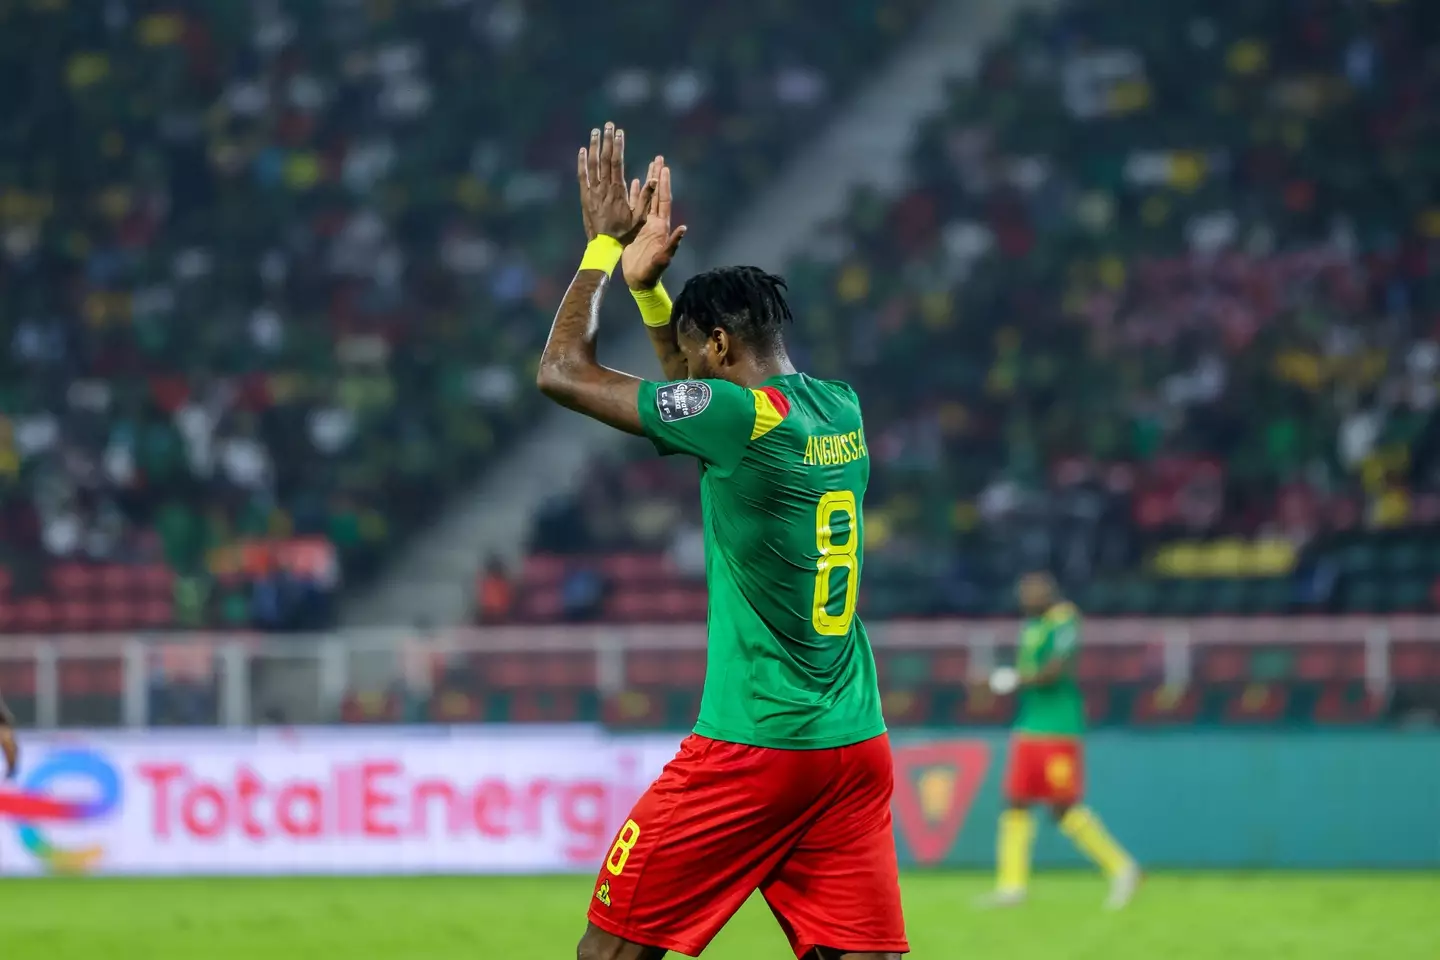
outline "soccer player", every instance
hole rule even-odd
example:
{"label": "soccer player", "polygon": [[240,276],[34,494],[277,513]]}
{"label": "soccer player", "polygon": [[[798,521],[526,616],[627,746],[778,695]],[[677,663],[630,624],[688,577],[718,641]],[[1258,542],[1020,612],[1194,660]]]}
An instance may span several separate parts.
{"label": "soccer player", "polygon": [[[672,305],[658,280],[684,233],[670,228],[669,173],[657,157],[644,184],[626,186],[623,169],[624,134],[608,123],[579,154],[578,178],[589,246],[556,315],[538,372],[539,389],[562,405],[630,433],[649,437],[661,454],[682,454],[699,460],[709,596],[707,673],[695,731],[629,814],[599,870],[578,955],[583,960],[652,960],[672,951],[697,956],[755,889],[761,890],[796,953],[810,960],[885,960],[907,952],[890,811],[893,766],[867,633],[855,614],[863,547],[862,503],[870,465],[859,406],[852,388],[796,373],[783,344],[782,325],[790,316],[781,279],[750,266],[716,269],[690,279]],[[603,367],[596,360],[598,312],[613,269],[621,263],[670,381],[650,382]]]}
{"label": "soccer player", "polygon": [[6,779],[13,779],[19,768],[19,749],[15,731],[16,722],[14,716],[2,697],[0,697],[0,752],[4,755],[6,768],[5,775]]}
{"label": "soccer player", "polygon": [[1029,806],[1047,804],[1061,830],[1111,880],[1107,906],[1119,909],[1132,899],[1140,877],[1135,861],[1109,834],[1097,816],[1082,804],[1084,777],[1082,742],[1084,727],[1083,698],[1074,677],[1074,659],[1079,643],[1080,614],[1073,604],[1063,601],[1053,577],[1040,571],[1021,577],[1017,592],[1025,619],[1020,633],[1016,669],[1001,668],[991,677],[991,688],[1001,695],[1019,689],[1019,713],[1012,738],[1005,787],[1008,806],[1000,818],[997,858],[997,890],[985,901],[992,906],[1019,905],[1026,897],[1035,827]]}

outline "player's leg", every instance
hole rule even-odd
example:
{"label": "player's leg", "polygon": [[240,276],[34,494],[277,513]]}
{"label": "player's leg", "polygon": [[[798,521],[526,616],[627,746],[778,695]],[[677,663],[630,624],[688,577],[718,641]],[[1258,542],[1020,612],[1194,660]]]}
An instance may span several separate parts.
{"label": "player's leg", "polygon": [[827,950],[823,948],[817,948],[805,960],[897,960],[904,955],[900,953],[841,953]]}
{"label": "player's leg", "polygon": [[1061,831],[1082,853],[1101,869],[1111,884],[1107,905],[1114,909],[1124,907],[1131,900],[1138,885],[1140,874],[1135,861],[1113,837],[1096,814],[1083,804],[1084,782],[1083,750],[1078,740],[1056,745],[1049,753],[1045,764],[1046,786],[1051,802],[1052,812]]}
{"label": "player's leg", "polygon": [[789,766],[769,751],[692,736],[634,807],[606,855],[593,890],[588,917],[591,925],[580,942],[578,956],[650,960],[670,951],[697,956],[780,861],[806,827],[811,799],[803,781],[791,780]]}
{"label": "player's leg", "polygon": [[856,745],[809,753],[828,757],[832,765],[824,790],[817,796],[814,819],[760,888],[798,957],[822,960],[896,957],[909,951],[905,933],[890,803],[894,784],[893,758],[888,738],[883,736]]}
{"label": "player's leg", "polygon": [[996,845],[996,886],[994,891],[981,900],[981,905],[994,907],[1017,905],[1025,900],[1030,876],[1035,827],[1029,804],[1041,794],[1040,779],[1041,768],[1037,760],[1036,743],[1017,737],[1011,740],[1004,789],[1007,805],[999,817]]}
{"label": "player's leg", "polygon": [[668,953],[665,949],[633,943],[599,928],[593,923],[589,923],[585,932],[577,947],[577,960],[660,960]]}

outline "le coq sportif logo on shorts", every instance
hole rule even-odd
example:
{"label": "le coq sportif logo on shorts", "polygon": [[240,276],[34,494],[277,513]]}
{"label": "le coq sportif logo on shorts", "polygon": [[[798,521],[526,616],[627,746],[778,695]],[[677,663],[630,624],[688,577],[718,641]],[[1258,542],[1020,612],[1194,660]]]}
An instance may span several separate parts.
{"label": "le coq sportif logo on shorts", "polygon": [[704,411],[709,405],[712,394],[710,386],[706,383],[695,381],[685,381],[663,385],[656,391],[656,404],[662,422],[672,422],[695,416]]}
{"label": "le coq sportif logo on shorts", "polygon": [[[115,767],[97,753],[83,749],[66,749],[52,753],[24,779],[21,790],[0,793],[0,815],[13,820],[21,844],[52,873],[83,873],[93,868],[103,856],[104,848],[96,844],[64,847],[52,842],[42,829],[43,824],[73,824],[96,820],[107,816],[119,806],[121,795],[121,779]],[[62,779],[71,785],[86,784],[79,791],[86,799],[73,800],[56,796],[50,789],[55,782]]]}

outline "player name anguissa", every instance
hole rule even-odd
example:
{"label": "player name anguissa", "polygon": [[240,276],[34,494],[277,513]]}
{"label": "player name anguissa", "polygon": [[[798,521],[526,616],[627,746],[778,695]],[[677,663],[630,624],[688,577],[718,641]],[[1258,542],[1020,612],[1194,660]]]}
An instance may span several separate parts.
{"label": "player name anguissa", "polygon": [[852,431],[844,434],[814,435],[808,437],[803,463],[808,466],[820,465],[825,466],[848,463],[869,456],[862,431]]}

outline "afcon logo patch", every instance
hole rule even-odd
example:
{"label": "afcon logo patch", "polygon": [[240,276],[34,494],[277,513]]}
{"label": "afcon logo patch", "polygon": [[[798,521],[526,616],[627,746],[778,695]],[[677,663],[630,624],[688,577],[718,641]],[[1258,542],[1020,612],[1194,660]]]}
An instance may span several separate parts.
{"label": "afcon logo patch", "polygon": [[607,879],[600,886],[595,894],[595,898],[605,906],[610,908],[611,904],[610,887],[610,883]]}
{"label": "afcon logo patch", "polygon": [[986,742],[957,740],[896,748],[894,755],[896,770],[895,811],[901,832],[916,860],[922,864],[940,863],[953,846],[988,769],[990,749]]}
{"label": "afcon logo patch", "polygon": [[708,407],[712,394],[710,385],[697,381],[685,381],[663,385],[656,391],[656,404],[662,422],[673,422],[698,415]]}

